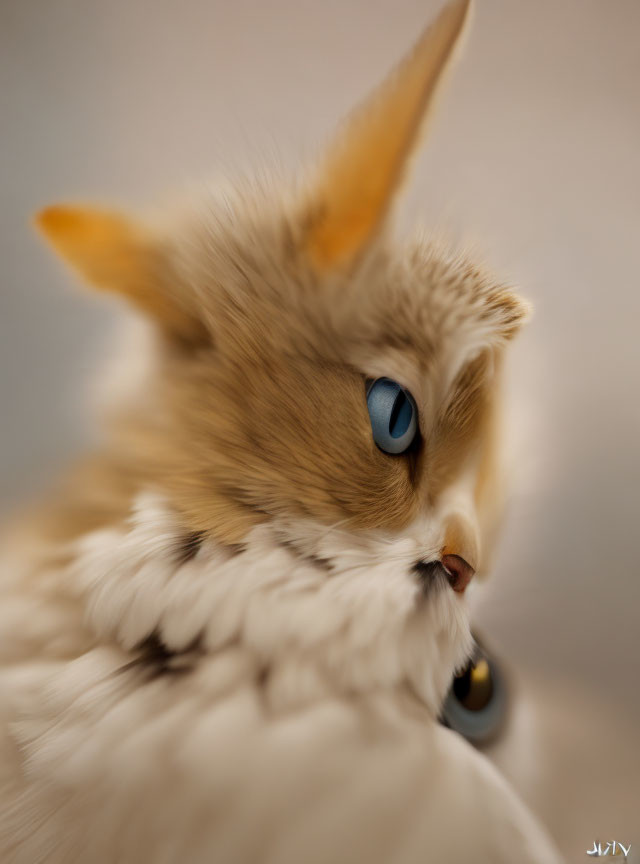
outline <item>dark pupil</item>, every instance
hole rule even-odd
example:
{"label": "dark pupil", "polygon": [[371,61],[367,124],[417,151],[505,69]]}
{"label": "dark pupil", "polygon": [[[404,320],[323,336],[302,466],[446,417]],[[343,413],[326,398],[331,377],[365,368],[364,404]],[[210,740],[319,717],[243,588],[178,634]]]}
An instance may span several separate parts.
{"label": "dark pupil", "polygon": [[406,432],[409,427],[411,421],[413,410],[410,402],[403,391],[399,391],[391,412],[389,424],[389,433],[394,438],[399,438]]}
{"label": "dark pupil", "polygon": [[493,684],[489,668],[485,662],[476,667],[472,661],[463,673],[454,679],[453,690],[458,701],[469,711],[481,711],[489,704],[493,695]]}

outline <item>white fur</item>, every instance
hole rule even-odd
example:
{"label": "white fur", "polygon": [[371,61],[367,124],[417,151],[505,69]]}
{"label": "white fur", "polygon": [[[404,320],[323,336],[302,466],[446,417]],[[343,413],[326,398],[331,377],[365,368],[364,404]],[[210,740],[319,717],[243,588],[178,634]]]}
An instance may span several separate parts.
{"label": "white fur", "polygon": [[[463,602],[445,586],[423,598],[410,565],[439,547],[436,529],[417,524],[403,537],[353,537],[341,529],[273,522],[254,529],[240,553],[205,542],[192,559],[180,565],[181,535],[169,507],[149,493],[138,500],[128,525],[86,535],[70,551],[73,563],[30,570],[15,563],[3,573],[0,636],[5,661],[0,670],[0,860],[5,864],[135,862],[332,862],[512,861],[553,861],[555,854],[517,799],[486,761],[452,733],[440,728],[434,720],[450,675],[469,650],[470,638]],[[154,678],[144,666],[132,662],[136,646],[154,631],[179,656],[173,673]],[[328,560],[327,567],[308,560],[306,555]]]}
{"label": "white fur", "polygon": [[[364,690],[410,684],[435,716],[455,667],[464,661],[472,644],[462,601],[452,591],[436,591],[425,601],[412,567],[419,558],[437,558],[440,536],[426,533],[426,526],[415,525],[401,538],[378,536],[358,537],[340,529],[306,523],[267,522],[251,530],[241,552],[234,554],[207,541],[190,561],[181,566],[174,564],[182,539],[169,510],[149,494],[138,502],[128,529],[99,531],[82,538],[70,576],[83,598],[89,622],[101,639],[113,639],[129,651],[155,630],[170,649],[182,650],[199,638],[208,650],[220,650],[239,642],[250,651],[258,664],[271,667],[277,676],[283,666],[295,692],[298,679],[318,675],[330,682],[333,690]],[[329,562],[326,568],[309,562],[306,555]]]}

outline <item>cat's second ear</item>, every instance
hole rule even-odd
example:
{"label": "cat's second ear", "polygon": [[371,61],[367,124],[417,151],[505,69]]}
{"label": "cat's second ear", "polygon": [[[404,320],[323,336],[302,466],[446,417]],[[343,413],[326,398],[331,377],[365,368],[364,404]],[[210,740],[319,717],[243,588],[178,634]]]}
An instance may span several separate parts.
{"label": "cat's second ear", "polygon": [[160,241],[150,229],[117,212],[90,207],[67,205],[54,205],[36,214],[36,224],[55,250],[83,279],[97,289],[125,296],[133,305],[158,324],[165,333],[184,342],[202,341],[205,332],[203,326],[190,311],[187,299],[180,294],[170,277],[169,268]]}
{"label": "cat's second ear", "polygon": [[369,243],[382,223],[393,198],[402,181],[405,169],[433,104],[435,92],[463,30],[471,0],[456,0],[444,8],[438,17],[424,33],[412,51],[349,120],[329,150],[310,198],[305,237],[306,248],[315,266],[321,270],[349,267]]}

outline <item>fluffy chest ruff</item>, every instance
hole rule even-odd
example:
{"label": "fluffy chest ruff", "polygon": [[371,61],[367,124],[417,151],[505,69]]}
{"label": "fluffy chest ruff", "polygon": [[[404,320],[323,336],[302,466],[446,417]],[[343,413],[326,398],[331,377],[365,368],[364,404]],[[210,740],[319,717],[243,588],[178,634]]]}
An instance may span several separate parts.
{"label": "fluffy chest ruff", "polygon": [[[485,568],[497,514],[497,393],[503,352],[527,313],[512,290],[467,258],[422,241],[394,248],[390,218],[407,161],[467,17],[468,1],[447,6],[406,57],[341,131],[312,177],[283,191],[242,185],[232,195],[218,189],[198,206],[143,220],[100,209],[58,205],[42,211],[37,222],[55,248],[92,286],[126,297],[154,327],[153,360],[109,421],[109,443],[70,493],[53,502],[57,526],[67,525],[51,553],[33,565],[25,563],[27,550],[0,570],[0,861],[4,864],[325,864],[556,860],[543,835],[488,762],[435,720],[452,673],[472,647],[462,593],[471,572]],[[36,546],[48,543],[41,525]]]}
{"label": "fluffy chest ruff", "polygon": [[241,546],[226,547],[182,532],[168,507],[149,494],[139,499],[128,525],[89,534],[80,540],[68,576],[84,606],[87,621],[100,640],[144,656],[144,645],[159,645],[167,660],[190,651],[190,667],[211,668],[211,658],[240,652],[274,711],[283,710],[328,694],[363,693],[382,688],[409,688],[435,717],[455,667],[464,662],[472,644],[463,602],[444,581],[425,582],[412,566],[438,538],[408,533],[398,539],[382,536],[353,536],[339,528],[272,520],[254,528]]}
{"label": "fluffy chest ruff", "polygon": [[[306,541],[295,527],[265,523],[250,534],[241,549],[216,546],[183,533],[162,500],[143,495],[126,526],[89,533],[74,544],[72,559],[57,568],[4,571],[0,639],[6,648],[0,678],[0,859],[15,864],[90,862],[228,862],[423,861],[427,849],[447,860],[507,861],[516,849],[525,861],[556,860],[545,837],[488,762],[433,719],[454,666],[465,657],[471,641],[461,600],[444,581],[426,591],[407,563],[414,560],[417,540],[364,539],[357,551],[340,532],[307,528]],[[487,832],[486,826],[501,823],[502,830]],[[461,818],[468,831],[456,830]]]}
{"label": "fluffy chest ruff", "polygon": [[[107,860],[141,860],[166,860],[135,844],[159,842],[158,817],[169,826],[166,837],[188,849],[190,832],[202,837],[202,818],[208,826],[204,849],[218,848],[227,835],[218,822],[241,793],[257,796],[244,812],[261,825],[251,808],[268,809],[272,795],[288,807],[318,772],[341,772],[357,751],[403,740],[407,728],[420,729],[422,751],[454,666],[464,660],[471,642],[461,599],[444,582],[425,587],[411,569],[418,541],[360,538],[360,549],[341,530],[268,522],[252,530],[242,547],[224,547],[183,533],[168,506],[154,495],[140,497],[127,524],[86,534],[65,551],[65,564],[31,572],[3,572],[5,587],[0,629],[3,645],[12,646],[0,671],[3,709],[0,740],[2,758],[0,835],[4,860],[21,862]],[[241,860],[242,835],[235,827],[232,860]],[[171,817],[180,821],[181,830],[171,828]]]}

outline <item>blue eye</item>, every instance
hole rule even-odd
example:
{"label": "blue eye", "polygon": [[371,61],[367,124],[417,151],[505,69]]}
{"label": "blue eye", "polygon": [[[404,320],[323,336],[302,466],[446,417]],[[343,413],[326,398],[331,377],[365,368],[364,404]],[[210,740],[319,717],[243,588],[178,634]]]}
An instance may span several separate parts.
{"label": "blue eye", "polygon": [[469,662],[465,670],[455,677],[442,709],[441,720],[445,725],[455,730],[476,745],[483,744],[495,737],[505,719],[508,697],[506,686],[499,668],[491,656],[477,643],[474,656]]}
{"label": "blue eye", "polygon": [[367,393],[367,403],[374,440],[378,447],[385,452],[392,454],[400,454],[407,450],[415,438],[417,431],[417,408],[411,395],[397,383],[387,378],[381,378],[374,381],[370,386]]}

